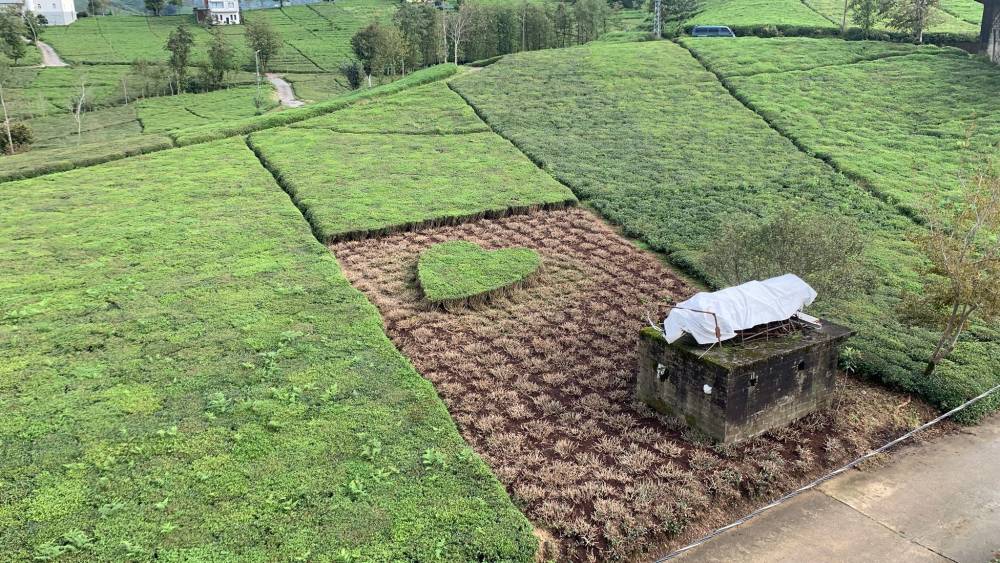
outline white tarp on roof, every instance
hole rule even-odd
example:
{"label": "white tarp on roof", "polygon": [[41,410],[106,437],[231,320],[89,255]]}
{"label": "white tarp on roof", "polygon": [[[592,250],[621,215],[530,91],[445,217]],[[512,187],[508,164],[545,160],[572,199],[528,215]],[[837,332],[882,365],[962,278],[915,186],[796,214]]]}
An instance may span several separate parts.
{"label": "white tarp on roof", "polygon": [[[668,342],[674,342],[686,332],[692,335],[699,344],[708,344],[734,337],[736,331],[772,322],[786,320],[813,302],[818,293],[795,274],[788,274],[762,281],[753,281],[714,292],[701,292],[673,308],[663,323],[664,336]],[[715,315],[698,312],[694,310],[711,312]],[[720,334],[716,336],[716,320]]]}

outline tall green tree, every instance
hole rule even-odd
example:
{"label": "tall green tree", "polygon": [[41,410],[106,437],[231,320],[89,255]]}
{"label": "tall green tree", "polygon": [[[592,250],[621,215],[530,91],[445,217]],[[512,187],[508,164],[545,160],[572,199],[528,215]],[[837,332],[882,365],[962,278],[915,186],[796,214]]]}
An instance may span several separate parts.
{"label": "tall green tree", "polygon": [[5,54],[16,64],[27,54],[27,48],[24,42],[24,38],[27,33],[26,27],[20,11],[14,7],[9,7],[0,11],[0,39]]}
{"label": "tall green tree", "polygon": [[406,62],[410,68],[441,62],[440,55],[440,47],[442,40],[441,11],[428,4],[408,3],[403,3],[396,12],[393,18],[394,24],[398,27],[408,43],[413,46],[412,57]]}
{"label": "tall green tree", "polygon": [[178,93],[183,93],[186,81],[187,73],[191,50],[195,39],[185,24],[180,24],[169,36],[165,49],[170,52],[170,57],[168,63],[174,75]]}
{"label": "tall green tree", "polygon": [[864,39],[871,39],[874,30],[883,17],[883,0],[849,0],[849,4],[851,16],[851,21],[859,28]]}
{"label": "tall green tree", "polygon": [[144,0],[144,5],[147,10],[153,12],[154,16],[159,16],[161,11],[166,4],[166,0]]}
{"label": "tall green tree", "polygon": [[206,86],[213,88],[220,88],[225,82],[226,74],[236,69],[235,51],[225,35],[220,28],[213,28],[211,32],[212,36],[208,51],[208,61],[205,67]]}
{"label": "tall green tree", "polygon": [[607,2],[603,0],[579,0],[572,6],[577,28],[577,42],[585,43],[596,39],[607,30],[607,23],[610,12]]}
{"label": "tall green tree", "polygon": [[280,50],[282,44],[282,40],[280,36],[266,20],[257,20],[246,23],[245,28],[245,35],[246,43],[252,54],[256,53],[259,59],[261,70],[263,72],[268,70],[270,63]]}
{"label": "tall green tree", "polygon": [[882,12],[889,27],[910,34],[917,43],[922,43],[925,30],[936,22],[937,18],[935,10],[939,5],[939,0],[890,0],[884,4]]}
{"label": "tall green tree", "polygon": [[380,26],[376,21],[358,31],[354,35],[351,40],[351,48],[360,64],[367,79],[368,87],[372,87],[372,78],[377,60],[378,38],[380,31]]}

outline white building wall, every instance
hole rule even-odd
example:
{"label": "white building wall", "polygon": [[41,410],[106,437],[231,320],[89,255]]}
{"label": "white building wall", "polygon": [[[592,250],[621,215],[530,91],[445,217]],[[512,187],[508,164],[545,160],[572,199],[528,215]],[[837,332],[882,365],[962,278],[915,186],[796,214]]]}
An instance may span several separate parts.
{"label": "white building wall", "polygon": [[68,25],[76,21],[76,12],[73,0],[25,0],[23,10],[43,15],[47,20],[49,25],[54,25],[61,26]]}
{"label": "white building wall", "polygon": [[209,11],[210,22],[215,25],[219,25],[240,24],[240,11],[238,0],[207,0],[207,8]]}

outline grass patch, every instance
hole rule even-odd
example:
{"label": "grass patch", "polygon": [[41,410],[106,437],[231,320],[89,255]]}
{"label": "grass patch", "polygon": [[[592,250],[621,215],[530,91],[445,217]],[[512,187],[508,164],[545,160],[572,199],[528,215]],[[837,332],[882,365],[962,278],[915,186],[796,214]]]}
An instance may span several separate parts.
{"label": "grass patch", "polygon": [[330,73],[286,73],[281,76],[292,85],[296,97],[307,102],[316,102],[351,92],[342,75]]}
{"label": "grass patch", "polygon": [[[937,334],[902,322],[896,310],[904,291],[920,291],[922,257],[906,239],[918,226],[893,207],[840,175],[821,161],[804,153],[743,106],[683,49],[667,42],[629,44],[594,44],[572,49],[509,56],[479,72],[457,78],[452,83],[496,129],[628,233],[669,254],[672,261],[711,281],[713,276],[700,265],[701,252],[718,237],[719,225],[733,219],[764,220],[790,205],[856,225],[868,238],[865,265],[873,280],[867,290],[842,299],[821,298],[816,311],[856,329],[860,336],[850,343],[861,352],[858,371],[919,394],[941,408],[950,408],[995,384],[1000,373],[1000,330],[979,325],[966,334],[950,362],[929,379],[921,373]],[[815,88],[831,107],[836,99],[850,107],[856,101],[831,95],[834,79],[807,83],[792,72],[730,79],[734,81],[794,81],[795,87]],[[953,93],[950,103],[959,106],[965,98],[996,89],[979,86],[993,71],[970,82],[937,79],[921,88]],[[956,57],[913,55],[851,65],[815,69],[806,73],[857,72],[858,67],[894,64],[905,59],[925,62],[924,77],[946,61],[962,61]],[[879,103],[901,109],[899,86],[889,89],[871,83],[861,96],[885,96]],[[970,421],[997,406],[996,400],[964,413]],[[886,127],[870,116],[867,123],[855,122],[858,127]],[[773,102],[793,107],[786,96]]]}
{"label": "grass patch", "polygon": [[465,241],[451,241],[431,246],[420,255],[417,268],[418,279],[425,296],[430,302],[442,304],[463,303],[475,298],[483,298],[489,294],[524,283],[527,278],[536,272],[542,263],[537,252],[528,248],[504,248],[487,251],[476,243]]}
{"label": "grass patch", "polygon": [[291,127],[320,128],[343,132],[366,133],[445,134],[490,131],[489,127],[479,118],[468,104],[441,80],[391,96],[360,102],[343,110],[295,124]]}
{"label": "grass patch", "polygon": [[531,561],[536,547],[528,521],[517,511],[483,462],[465,445],[433,389],[385,337],[377,310],[343,278],[335,259],[310,234],[301,216],[242,141],[235,139],[4,185],[0,216],[18,218],[0,223],[0,358],[0,383],[3,502],[0,506],[0,542],[8,559],[23,560],[74,551],[73,557],[90,560],[372,560]]}
{"label": "grass patch", "polygon": [[251,143],[306,214],[318,237],[325,241],[366,236],[435,224],[445,224],[477,217],[498,215],[550,205],[562,205],[576,200],[570,191],[542,172],[506,141],[492,133],[434,136],[389,134],[371,135],[287,128],[254,134]]}
{"label": "grass patch", "polygon": [[62,138],[63,147],[41,148],[0,158],[0,182],[27,178],[85,167],[142,154],[171,148],[173,144],[170,138],[159,135],[141,135],[143,136],[118,138],[114,140],[76,145],[75,138]]}

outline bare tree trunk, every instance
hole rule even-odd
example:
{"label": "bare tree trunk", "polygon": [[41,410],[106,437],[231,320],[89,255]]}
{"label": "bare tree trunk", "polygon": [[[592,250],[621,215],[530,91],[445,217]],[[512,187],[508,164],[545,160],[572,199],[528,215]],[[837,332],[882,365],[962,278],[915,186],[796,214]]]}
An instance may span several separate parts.
{"label": "bare tree trunk", "polygon": [[847,18],[849,4],[849,0],[844,0],[844,4],[842,16],[842,20],[840,28],[840,33],[842,36],[846,34]]}
{"label": "bare tree trunk", "polygon": [[2,84],[0,84],[0,106],[2,106],[4,117],[4,123],[8,144],[8,150],[10,154],[14,154],[14,149],[10,127],[9,118],[3,94]]}
{"label": "bare tree trunk", "polygon": [[85,82],[81,82],[81,93],[77,101],[74,113],[74,117],[77,123],[77,146],[80,146],[82,135],[82,109],[85,102],[86,88]]}

